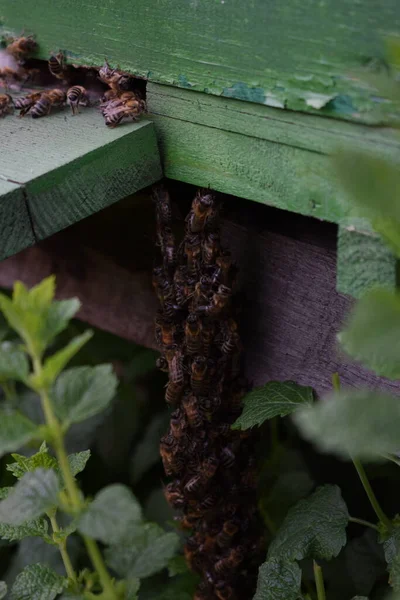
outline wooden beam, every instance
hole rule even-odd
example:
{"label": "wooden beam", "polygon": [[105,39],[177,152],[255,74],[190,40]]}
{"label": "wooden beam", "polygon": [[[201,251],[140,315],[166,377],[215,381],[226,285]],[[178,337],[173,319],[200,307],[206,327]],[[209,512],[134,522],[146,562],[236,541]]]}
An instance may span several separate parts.
{"label": "wooden beam", "polygon": [[267,105],[368,123],[380,122],[393,111],[390,103],[381,102],[374,91],[360,81],[359,70],[367,64],[379,62],[383,55],[383,41],[386,35],[400,29],[400,8],[397,0],[386,0],[382,3],[370,0],[355,3],[351,0],[327,0],[323,2],[294,0],[284,3],[271,0],[255,0],[244,7],[242,0],[172,0],[150,0],[132,5],[131,0],[60,0],[56,3],[38,0],[34,4],[21,0],[0,4],[4,30],[28,31],[36,34],[40,47],[39,57],[46,58],[61,47],[66,51],[70,59],[78,64],[101,65],[105,55],[113,64],[152,81]]}
{"label": "wooden beam", "polygon": [[362,296],[367,290],[376,285],[389,287],[394,289],[398,281],[398,262],[396,258],[384,242],[372,229],[367,220],[348,218],[340,225],[338,234],[337,277],[337,288],[339,292],[358,298]]}
{"label": "wooden beam", "polygon": [[339,223],[348,213],[339,182],[335,179],[329,156],[343,147],[376,151],[400,163],[400,140],[393,130],[373,128],[246,103],[155,84],[147,84],[147,98],[150,117],[155,125],[166,176],[201,186],[208,186],[222,192],[268,204],[283,209]]}
{"label": "wooden beam", "polygon": [[[0,168],[0,178],[19,185],[25,197],[33,229],[19,249],[32,243],[32,232],[35,239],[40,240],[108,206],[126,196],[159,180],[162,174],[153,123],[144,120],[138,123],[125,123],[114,129],[107,128],[97,109],[88,109],[74,118],[67,109],[35,121],[28,117],[22,119],[8,117],[2,121],[2,158]],[[17,234],[15,238],[20,239],[21,235]]]}
{"label": "wooden beam", "polygon": [[[35,239],[33,233],[29,214],[23,187],[0,178],[0,221],[1,225],[0,246],[0,259],[11,255],[28,246],[34,245]],[[6,150],[2,145],[2,161]]]}

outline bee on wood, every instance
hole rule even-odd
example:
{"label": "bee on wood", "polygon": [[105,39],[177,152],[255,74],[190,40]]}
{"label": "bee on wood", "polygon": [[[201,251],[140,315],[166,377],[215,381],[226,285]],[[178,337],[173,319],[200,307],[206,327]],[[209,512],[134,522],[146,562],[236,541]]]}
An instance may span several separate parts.
{"label": "bee on wood", "polygon": [[13,56],[13,58],[19,62],[26,58],[31,54],[37,49],[37,43],[33,37],[34,36],[28,36],[16,38],[7,46],[6,51],[9,55]]}
{"label": "bee on wood", "polygon": [[183,384],[178,384],[171,381],[166,385],[165,399],[167,403],[172,406],[178,404],[183,393],[184,389]]}
{"label": "bee on wood", "polygon": [[163,304],[167,301],[173,301],[174,297],[174,291],[173,287],[165,275],[163,267],[160,266],[153,269],[153,274],[152,283],[158,298],[161,304]]}
{"label": "bee on wood", "polygon": [[29,112],[29,110],[41,99],[42,92],[34,92],[22,97],[18,97],[14,99],[14,105],[17,110],[20,110],[19,116],[22,117]]}
{"label": "bee on wood", "polygon": [[228,305],[229,301],[231,297],[231,289],[224,285],[219,285],[217,292],[212,295],[212,300],[209,304],[196,307],[197,312],[204,314],[205,316],[214,318],[220,315]]}
{"label": "bee on wood", "polygon": [[202,415],[199,409],[196,397],[192,395],[184,397],[182,402],[185,413],[190,426],[194,428],[201,427],[203,423]]}
{"label": "bee on wood", "polygon": [[179,480],[174,482],[169,483],[164,489],[164,494],[167,501],[173,508],[178,509],[182,509],[185,504],[185,499],[182,493]]}
{"label": "bee on wood", "polygon": [[202,251],[202,255],[203,261],[205,265],[210,265],[215,263],[220,247],[219,239],[219,235],[214,232],[210,232],[205,238],[203,242]]}
{"label": "bee on wood", "polygon": [[208,192],[204,193],[200,191],[196,196],[192,204],[192,209],[186,220],[187,224],[188,230],[194,233],[203,231],[206,221],[212,210],[214,205],[214,199],[212,194]]}
{"label": "bee on wood", "polygon": [[98,74],[101,81],[109,86],[113,91],[118,92],[122,90],[128,90],[132,79],[129,75],[122,73],[116,69],[112,69],[106,59],[103,67],[100,68]]}
{"label": "bee on wood", "polygon": [[187,260],[187,267],[188,273],[190,277],[196,277],[198,276],[200,260],[201,256],[201,241],[199,235],[195,234],[196,235],[187,236],[185,242],[185,253]]}
{"label": "bee on wood", "polygon": [[200,350],[201,352],[202,340],[201,333],[202,329],[202,325],[200,320],[197,315],[192,313],[188,315],[185,325],[185,340],[186,352],[190,355],[199,354]]}
{"label": "bee on wood", "polygon": [[0,94],[0,117],[4,117],[5,115],[13,112],[14,107],[12,99],[10,95],[6,94]]}
{"label": "bee on wood", "polygon": [[223,548],[230,546],[233,538],[239,530],[239,526],[238,519],[235,519],[224,522],[222,530],[217,536],[216,539],[217,545]]}
{"label": "bee on wood", "polygon": [[60,51],[58,54],[50,56],[48,63],[48,67],[51,74],[56,78],[63,81],[67,81],[69,74],[69,69],[66,63],[64,54]]}
{"label": "bee on wood", "polygon": [[193,297],[193,307],[197,307],[203,304],[208,303],[212,294],[211,287],[211,283],[208,277],[202,276],[199,281],[195,284],[195,287]]}
{"label": "bee on wood", "polygon": [[174,343],[174,338],[176,330],[176,326],[172,321],[166,320],[161,320],[160,326],[160,330],[161,344],[163,347],[172,346]]}
{"label": "bee on wood", "polygon": [[66,96],[65,92],[59,89],[55,89],[42,93],[40,98],[34,105],[31,110],[31,114],[32,118],[40,118],[44,116],[48,115],[53,107],[60,107],[65,104]]}
{"label": "bee on wood", "polygon": [[208,392],[209,385],[208,368],[208,364],[207,359],[203,356],[196,356],[193,361],[191,367],[190,382],[193,393],[197,395],[203,395]]}
{"label": "bee on wood", "polygon": [[71,106],[72,114],[75,115],[79,113],[79,105],[84,106],[89,106],[89,100],[88,95],[86,89],[82,86],[77,85],[69,88],[67,92],[67,103]]}
{"label": "bee on wood", "polygon": [[220,576],[226,575],[235,570],[238,566],[244,559],[244,552],[242,547],[237,547],[231,549],[226,557],[222,558],[216,562],[214,568],[216,573]]}
{"label": "bee on wood", "polygon": [[145,111],[145,104],[143,100],[133,99],[126,102],[121,106],[115,108],[107,108],[107,111],[105,113],[105,123],[107,127],[113,128],[117,126],[125,118],[130,118],[134,121],[138,119],[141,114]]}
{"label": "bee on wood", "polygon": [[214,456],[208,457],[202,462],[200,472],[201,472],[201,476],[203,483],[205,483],[212,478],[215,474],[218,468],[220,463],[218,459]]}
{"label": "bee on wood", "polygon": [[175,439],[171,434],[167,434],[161,438],[160,445],[160,453],[166,474],[171,475],[179,473],[183,469],[184,465],[184,459],[177,451],[177,443]]}

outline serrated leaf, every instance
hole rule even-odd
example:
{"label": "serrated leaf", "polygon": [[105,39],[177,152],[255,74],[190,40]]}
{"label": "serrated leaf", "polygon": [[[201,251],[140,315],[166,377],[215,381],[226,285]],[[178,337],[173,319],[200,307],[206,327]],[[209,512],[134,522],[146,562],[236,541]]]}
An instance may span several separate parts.
{"label": "serrated leaf", "polygon": [[126,486],[119,484],[113,484],[101,490],[78,521],[77,527],[80,532],[100,541],[107,544],[117,544],[126,534],[127,528],[133,524],[135,525],[140,523],[142,517],[140,505],[130,490]]}
{"label": "serrated leaf", "polygon": [[53,470],[41,469],[24,474],[6,498],[0,502],[0,523],[4,523],[14,525],[21,525],[25,523],[29,520],[38,518],[57,503],[59,488],[59,481],[57,475]]}
{"label": "serrated leaf", "polygon": [[258,579],[256,592],[253,600],[296,600],[301,597],[300,593],[301,583],[301,570],[296,562],[280,560],[272,558],[261,565],[259,569]]}
{"label": "serrated leaf", "polygon": [[58,418],[65,424],[77,423],[97,414],[105,409],[109,404],[114,396],[117,385],[117,379],[112,370],[112,365],[100,365],[95,367],[75,367],[67,370],[62,373],[57,380],[53,388],[52,396],[54,409]]}
{"label": "serrated leaf", "polygon": [[0,344],[0,381],[5,381],[9,379],[25,382],[29,373],[29,363],[26,354],[21,349],[19,345],[8,341],[5,341]]}
{"label": "serrated leaf", "polygon": [[356,305],[349,318],[346,327],[339,335],[339,339],[345,351],[353,358],[361,362],[379,375],[394,379],[400,378],[400,294],[383,288],[370,290]]}
{"label": "serrated leaf", "polygon": [[0,410],[0,457],[19,448],[35,438],[37,426],[21,413],[17,411],[12,411]]}
{"label": "serrated leaf", "polygon": [[348,522],[348,513],[347,508],[342,498],[339,487],[335,485],[326,485],[319,488],[308,498],[300,501],[289,511],[268,551],[268,558],[275,558],[285,560],[300,560],[304,558],[324,559],[328,560],[338,555],[341,549],[346,544],[346,529]]}
{"label": "serrated leaf", "polygon": [[385,559],[388,565],[390,583],[396,592],[400,592],[400,527],[396,527],[388,539],[383,544]]}
{"label": "serrated leaf", "polygon": [[87,462],[91,455],[91,450],[87,450],[81,452],[75,453],[68,456],[68,460],[71,470],[72,474],[75,476],[84,470]]}
{"label": "serrated leaf", "polygon": [[32,375],[29,379],[29,383],[32,388],[38,390],[50,387],[58,376],[62,370],[75,354],[77,354],[84,344],[86,344],[93,335],[92,330],[88,330],[84,333],[74,338],[63,348],[48,358],[45,362],[42,370],[40,374]]}
{"label": "serrated leaf", "polygon": [[67,585],[68,581],[65,577],[61,577],[46,565],[39,563],[26,567],[17,577],[11,590],[11,600],[54,600],[58,594],[60,594]]}
{"label": "serrated leaf", "polygon": [[137,578],[129,578],[126,583],[125,600],[137,600],[138,598],[138,593],[140,586],[140,580]]}
{"label": "serrated leaf", "polygon": [[292,381],[279,382],[271,381],[265,385],[255,389],[245,396],[243,403],[244,405],[242,413],[232,426],[233,429],[247,429],[257,425],[260,425],[269,419],[279,416],[283,417],[292,413],[305,405],[311,405],[313,401],[313,391],[311,387],[301,386]]}
{"label": "serrated leaf", "polygon": [[[48,533],[48,522],[43,518],[39,518],[34,520],[30,520],[19,526],[11,525],[0,523],[0,538],[9,541],[18,541],[28,537],[40,537],[50,543],[51,539]],[[0,488],[0,499],[5,499],[13,488]]]}
{"label": "serrated leaf", "polygon": [[19,480],[26,472],[31,472],[39,468],[58,470],[58,465],[57,460],[52,456],[48,454],[47,449],[39,451],[39,452],[29,457],[17,454],[12,454],[12,456],[16,462],[7,464],[6,467],[8,471],[12,472],[15,477]]}
{"label": "serrated leaf", "polygon": [[7,585],[4,581],[0,581],[0,600],[1,600],[6,597],[7,593]]}
{"label": "serrated leaf", "polygon": [[378,461],[383,460],[382,455],[396,452],[400,447],[400,405],[399,398],[367,390],[344,390],[327,397],[310,408],[300,411],[294,416],[294,420],[304,437],[317,445],[320,450],[333,453],[344,458],[352,457],[372,461]]}
{"label": "serrated leaf", "polygon": [[51,274],[29,290],[26,287],[23,283],[19,281],[15,282],[13,292],[13,301],[24,309],[32,308],[38,310],[48,307],[54,299],[56,285],[55,276]]}
{"label": "serrated leaf", "polygon": [[169,561],[176,553],[179,546],[179,537],[174,533],[167,533],[157,525],[150,523],[134,529],[126,534],[125,538],[117,545],[112,546],[106,550],[106,556],[108,564],[122,577],[132,577],[144,578],[154,574],[166,567]]}

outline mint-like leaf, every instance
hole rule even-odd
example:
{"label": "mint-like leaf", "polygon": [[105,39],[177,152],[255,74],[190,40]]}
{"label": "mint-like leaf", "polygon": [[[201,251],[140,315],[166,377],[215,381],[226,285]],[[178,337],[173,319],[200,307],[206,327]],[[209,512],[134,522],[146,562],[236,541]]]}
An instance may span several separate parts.
{"label": "mint-like leaf", "polygon": [[131,578],[127,580],[126,585],[125,596],[126,600],[137,600],[138,598],[138,593],[140,586],[140,580],[137,578]]}
{"label": "mint-like leaf", "polygon": [[104,410],[109,404],[114,396],[117,385],[117,379],[112,370],[112,365],[101,365],[94,367],[75,367],[67,370],[62,373],[57,380],[53,388],[52,396],[54,409],[59,419],[66,424],[70,424],[80,422],[89,418]]}
{"label": "mint-like leaf", "polygon": [[25,416],[21,413],[17,411],[12,411],[0,410],[0,457],[21,447],[33,439],[36,434],[37,426]]}
{"label": "mint-like leaf", "polygon": [[394,379],[400,379],[400,294],[383,288],[370,290],[356,305],[351,314],[345,329],[338,336],[345,351],[353,358],[361,362],[379,375]]}
{"label": "mint-like leaf", "polygon": [[114,484],[105,488],[99,492],[84,514],[80,518],[77,525],[78,530],[82,533],[99,540],[107,544],[117,544],[125,535],[130,525],[140,523],[142,517],[140,505],[130,490],[126,486],[119,484]]}
{"label": "mint-like leaf", "polygon": [[57,460],[48,453],[47,445],[42,445],[39,452],[29,457],[17,454],[11,454],[15,461],[14,463],[10,463],[6,465],[7,470],[11,472],[19,480],[25,473],[34,471],[39,468],[58,470],[58,465]]}
{"label": "mint-like leaf", "polygon": [[289,511],[268,551],[268,558],[274,558],[291,561],[306,558],[324,559],[328,560],[338,555],[341,549],[346,544],[346,529],[348,522],[348,513],[347,508],[342,498],[339,487],[335,485],[326,485],[319,488],[308,498],[300,501]]}
{"label": "mint-like leaf", "polygon": [[90,457],[91,453],[90,449],[82,452],[75,453],[68,456],[68,460],[72,474],[75,476],[84,470],[87,462]]}
{"label": "mint-like leaf", "polygon": [[25,382],[29,373],[29,363],[26,354],[21,349],[19,345],[8,341],[5,341],[0,344],[0,381],[5,381],[9,379]]}
{"label": "mint-like leaf", "polygon": [[381,461],[384,454],[395,454],[400,447],[400,398],[368,390],[344,390],[333,394],[311,407],[298,412],[293,418],[305,438],[315,443],[320,450],[333,453],[341,457],[348,458],[350,454],[353,458],[365,459],[371,461]]}
{"label": "mint-like leaf", "polygon": [[[48,522],[43,518],[37,518],[39,519],[29,520],[22,525],[17,526],[0,523],[0,538],[9,541],[18,541],[28,537],[40,537],[51,543],[52,539],[48,534]],[[0,499],[5,499],[14,488],[0,488]]]}
{"label": "mint-like leaf", "polygon": [[34,564],[27,567],[18,575],[11,590],[11,600],[54,600],[58,594],[60,594],[67,585],[69,581],[64,577],[60,576],[47,566],[43,564]]}
{"label": "mint-like leaf", "polygon": [[26,473],[18,482],[6,498],[0,502],[0,523],[4,523],[12,525],[21,525],[32,519],[36,519],[42,515],[56,504],[59,490],[59,480],[56,474],[53,470],[41,469],[35,471]]}
{"label": "mint-like leaf", "polygon": [[301,570],[296,562],[284,560],[279,560],[275,558],[271,558],[259,567],[259,572],[256,592],[253,600],[296,600],[301,597]]}
{"label": "mint-like leaf", "polygon": [[277,416],[283,417],[292,413],[301,407],[307,405],[311,405],[313,401],[313,391],[311,387],[306,387],[299,385],[292,381],[279,382],[271,381],[265,385],[255,389],[245,396],[243,401],[244,405],[243,412],[235,422],[232,427],[234,429],[247,429],[257,425],[259,426],[267,420]]}

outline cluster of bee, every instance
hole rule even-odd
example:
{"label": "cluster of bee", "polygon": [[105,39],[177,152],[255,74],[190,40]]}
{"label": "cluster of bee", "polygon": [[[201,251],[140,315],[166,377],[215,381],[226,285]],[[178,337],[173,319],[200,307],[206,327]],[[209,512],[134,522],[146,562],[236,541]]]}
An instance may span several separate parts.
{"label": "cluster of bee", "polygon": [[260,527],[256,511],[256,474],[252,440],[248,432],[233,431],[230,426],[240,413],[242,397],[247,390],[240,373],[241,344],[237,324],[233,316],[232,293],[235,271],[230,254],[221,247],[218,212],[213,194],[206,190],[198,191],[186,220],[183,241],[177,246],[171,226],[171,208],[168,192],[160,187],[154,193],[156,208],[158,245],[161,250],[161,264],[153,269],[153,284],[161,305],[156,318],[156,339],[161,351],[157,366],[168,373],[165,400],[172,409],[169,431],[161,439],[160,450],[166,475],[173,479],[164,487],[167,501],[181,514],[176,517],[183,529],[189,532],[185,547],[185,557],[190,568],[202,576],[194,600],[238,600],[251,597],[262,550]]}
{"label": "cluster of bee", "polygon": [[[90,106],[89,92],[83,85],[70,85],[76,78],[77,69],[67,63],[64,55],[61,51],[51,56],[48,62],[48,67],[52,76],[59,81],[59,87],[40,91],[34,91],[24,96],[13,98],[8,93],[0,94],[0,118],[19,109],[19,116],[23,117],[29,112],[33,118],[38,118],[48,115],[53,108],[69,105],[74,116],[79,112],[79,106]],[[107,127],[113,128],[125,118],[135,120],[145,111],[145,102],[135,91],[131,90],[133,77],[110,67],[106,60],[104,66],[98,70],[98,80],[110,87],[104,93],[100,103],[100,109],[104,117]],[[18,69],[13,69],[9,67],[0,68],[0,84],[5,88],[14,83],[25,84],[38,69],[25,69],[23,65],[28,55],[36,50],[37,46],[33,36],[10,39],[6,51],[18,64]]]}

